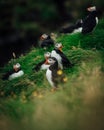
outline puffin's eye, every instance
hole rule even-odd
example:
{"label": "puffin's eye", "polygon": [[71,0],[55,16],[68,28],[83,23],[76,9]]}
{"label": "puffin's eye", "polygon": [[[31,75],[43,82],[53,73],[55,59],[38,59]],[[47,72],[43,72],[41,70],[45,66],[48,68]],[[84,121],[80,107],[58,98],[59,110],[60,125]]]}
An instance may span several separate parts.
{"label": "puffin's eye", "polygon": [[52,60],[53,59],[49,59],[50,63]]}
{"label": "puffin's eye", "polygon": [[50,64],[51,63],[54,63],[54,60],[53,59],[49,59]]}

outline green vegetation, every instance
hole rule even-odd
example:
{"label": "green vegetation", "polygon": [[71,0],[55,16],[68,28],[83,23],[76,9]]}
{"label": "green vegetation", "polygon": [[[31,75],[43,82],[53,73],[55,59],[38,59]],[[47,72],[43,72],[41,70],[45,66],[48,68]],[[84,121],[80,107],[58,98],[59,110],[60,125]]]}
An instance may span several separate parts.
{"label": "green vegetation", "polygon": [[[0,129],[5,130],[18,130],[16,129],[25,130],[58,130],[103,130],[104,128],[103,122],[104,118],[104,101],[103,103],[104,95],[104,87],[103,83],[104,71],[104,30],[103,28],[104,24],[103,20],[101,20],[95,30],[91,34],[85,35],[78,34],[70,35],[62,35],[57,38],[57,42],[62,42],[64,47],[63,51],[68,57],[75,65],[73,68],[63,70],[63,73],[65,73],[68,79],[65,84],[60,84],[59,90],[55,92],[50,92],[51,88],[45,76],[45,71],[34,72],[32,69],[34,65],[43,59],[43,54],[47,51],[39,48],[31,48],[30,52],[25,54],[21,56],[17,59],[13,59],[3,68],[1,68],[0,79]],[[12,65],[17,62],[20,63],[25,74],[24,76],[11,81],[2,81],[1,78],[4,73],[12,68]],[[48,50],[48,51],[52,51],[53,47]]]}

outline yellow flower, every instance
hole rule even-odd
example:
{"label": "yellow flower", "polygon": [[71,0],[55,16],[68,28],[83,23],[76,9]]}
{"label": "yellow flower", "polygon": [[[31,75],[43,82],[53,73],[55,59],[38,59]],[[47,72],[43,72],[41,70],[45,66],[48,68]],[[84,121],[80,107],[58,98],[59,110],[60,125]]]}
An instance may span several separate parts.
{"label": "yellow flower", "polygon": [[67,77],[64,77],[63,80],[65,82],[67,82],[68,78],[67,80]]}
{"label": "yellow flower", "polygon": [[63,73],[63,71],[62,70],[58,70],[57,73],[58,75],[62,75]]}
{"label": "yellow flower", "polygon": [[42,96],[41,92],[38,96],[38,98],[43,98],[43,94]]}
{"label": "yellow flower", "polygon": [[32,95],[35,97],[38,96],[38,92],[36,91],[34,92],[33,93]]}

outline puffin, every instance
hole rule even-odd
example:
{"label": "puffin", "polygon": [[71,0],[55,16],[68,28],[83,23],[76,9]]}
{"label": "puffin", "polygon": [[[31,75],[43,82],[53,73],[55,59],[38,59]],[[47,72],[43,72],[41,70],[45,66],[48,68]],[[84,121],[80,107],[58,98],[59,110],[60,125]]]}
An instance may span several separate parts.
{"label": "puffin", "polygon": [[13,70],[9,71],[5,74],[3,75],[2,79],[5,80],[12,80],[18,77],[22,77],[20,76],[24,75],[24,71],[21,69],[21,65],[18,63],[17,63],[13,65]]}
{"label": "puffin", "polygon": [[49,65],[44,63],[46,62],[46,61],[51,55],[51,53],[50,52],[46,52],[44,55],[44,57],[45,59],[37,64],[33,69],[34,70],[38,72],[40,70],[44,70],[48,69]]}
{"label": "puffin", "polygon": [[87,34],[93,31],[96,26],[98,23],[98,19],[97,15],[96,6],[91,6],[93,7],[88,7],[87,10],[89,13],[85,18],[81,19],[79,19],[76,23],[66,27],[64,27],[58,32],[66,34],[67,33],[72,33],[70,34],[78,33]]}
{"label": "puffin", "polygon": [[[66,78],[65,77],[62,73],[62,71],[58,68],[58,62],[56,58],[55,57],[52,57],[48,58],[46,62],[45,63],[45,64],[49,64],[50,65],[48,69],[46,71],[46,77],[53,90],[53,91],[57,89],[58,87],[59,82],[64,82]],[[61,73],[59,72],[61,71]]]}
{"label": "puffin", "polygon": [[92,7],[87,8],[87,10],[89,13],[87,17],[82,20],[83,21],[82,24],[82,34],[86,34],[92,32],[98,23],[98,19],[97,15],[96,6],[92,6]]}
{"label": "puffin", "polygon": [[42,48],[46,49],[53,45],[54,45],[54,41],[52,39],[50,35],[46,34],[42,34],[40,38],[39,44],[41,48]]}
{"label": "puffin", "polygon": [[62,51],[63,45],[62,47],[62,43],[57,43],[56,42],[55,47],[51,52],[51,57],[55,57],[56,58],[58,62],[58,66],[60,69],[67,68],[67,67],[71,68],[73,65],[67,57]]}

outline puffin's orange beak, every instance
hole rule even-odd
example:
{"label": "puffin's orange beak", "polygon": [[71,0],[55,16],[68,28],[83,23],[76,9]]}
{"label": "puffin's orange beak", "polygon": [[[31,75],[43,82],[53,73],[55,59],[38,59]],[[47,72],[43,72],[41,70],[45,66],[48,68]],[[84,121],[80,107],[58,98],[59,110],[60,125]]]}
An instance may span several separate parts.
{"label": "puffin's orange beak", "polygon": [[49,65],[48,59],[46,59],[45,63],[43,63]]}
{"label": "puffin's orange beak", "polygon": [[62,50],[63,46],[62,45],[59,49],[62,53]]}
{"label": "puffin's orange beak", "polygon": [[90,6],[88,9],[87,7],[87,11],[90,11],[91,10]]}
{"label": "puffin's orange beak", "polygon": [[44,39],[41,35],[40,40],[44,40]]}

